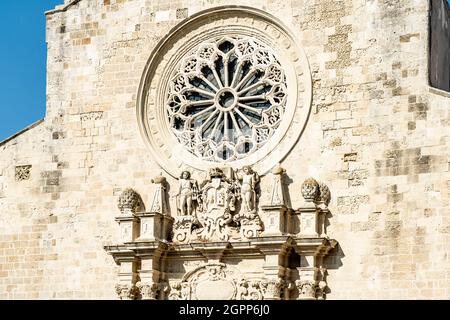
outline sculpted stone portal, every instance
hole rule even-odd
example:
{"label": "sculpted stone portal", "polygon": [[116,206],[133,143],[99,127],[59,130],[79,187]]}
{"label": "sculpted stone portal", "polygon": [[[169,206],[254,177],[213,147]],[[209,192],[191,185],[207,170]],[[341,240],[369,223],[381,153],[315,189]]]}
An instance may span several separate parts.
{"label": "sculpted stone portal", "polygon": [[[143,212],[145,207],[139,195],[131,188],[124,190],[118,201],[118,207],[121,213],[116,219],[121,229],[122,244],[104,247],[120,265],[119,280],[116,288],[119,299],[238,299],[242,300],[265,299],[324,299],[327,287],[326,270],[323,266],[323,257],[337,244],[327,236],[325,222],[331,193],[326,185],[311,178],[305,179],[301,190],[305,203],[298,209],[290,208],[289,196],[284,183],[285,169],[278,166],[266,178],[272,183],[264,193],[260,187],[261,177],[249,165],[237,170],[227,167],[210,169],[206,178],[200,182],[191,178],[191,173],[184,170],[171,197],[177,200],[176,214],[172,217],[165,201],[170,186],[164,177],[160,176],[153,179],[154,187],[150,212]],[[254,261],[255,267],[246,271],[235,267],[236,259],[244,261]]]}

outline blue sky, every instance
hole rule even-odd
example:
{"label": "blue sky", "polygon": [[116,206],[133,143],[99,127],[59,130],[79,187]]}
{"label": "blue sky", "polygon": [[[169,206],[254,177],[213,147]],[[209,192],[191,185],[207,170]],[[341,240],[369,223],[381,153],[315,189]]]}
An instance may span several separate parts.
{"label": "blue sky", "polygon": [[0,141],[1,141],[38,120],[43,118],[45,114],[46,66],[45,19],[44,12],[53,8],[57,5],[62,4],[65,0],[0,0],[0,31],[1,37],[0,48]]}

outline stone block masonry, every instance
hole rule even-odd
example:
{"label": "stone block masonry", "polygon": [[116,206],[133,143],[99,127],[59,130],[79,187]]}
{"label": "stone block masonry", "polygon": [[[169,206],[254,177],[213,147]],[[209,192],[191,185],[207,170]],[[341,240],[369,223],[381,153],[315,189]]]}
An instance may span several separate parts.
{"label": "stone block masonry", "polygon": [[[309,175],[326,182],[331,191],[327,234],[340,243],[323,262],[327,269],[328,299],[447,299],[450,295],[449,217],[450,191],[450,132],[449,97],[429,89],[427,76],[428,64],[428,1],[400,1],[326,0],[298,1],[250,0],[245,5],[265,11],[281,21],[297,38],[309,61],[313,86],[312,110],[307,125],[298,142],[281,164],[287,171],[286,186],[289,190],[291,206],[295,209],[302,205],[301,184]],[[46,14],[48,51],[47,112],[43,122],[0,145],[0,299],[115,299],[119,268],[102,247],[120,242],[119,227],[114,219],[118,214],[116,204],[121,191],[131,187],[140,194],[145,205],[151,205],[152,179],[162,171],[142,141],[136,118],[138,88],[143,71],[153,49],[176,25],[203,10],[219,6],[242,5],[242,1],[146,0],[65,0],[64,4]],[[169,185],[177,185],[175,178],[167,177]],[[171,199],[169,205],[175,209],[175,200]]]}

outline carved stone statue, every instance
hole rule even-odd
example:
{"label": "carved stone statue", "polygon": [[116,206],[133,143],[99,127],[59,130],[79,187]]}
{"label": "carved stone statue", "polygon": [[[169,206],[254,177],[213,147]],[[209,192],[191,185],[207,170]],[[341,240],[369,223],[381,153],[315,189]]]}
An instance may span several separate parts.
{"label": "carved stone statue", "polygon": [[257,197],[256,192],[256,186],[260,180],[258,174],[252,170],[251,166],[244,166],[242,169],[243,174],[241,175],[237,174],[238,178],[241,182],[241,193],[242,205],[243,209],[247,212],[253,212],[256,208],[256,201]]}
{"label": "carved stone statue", "polygon": [[177,195],[178,199],[177,203],[178,211],[184,216],[188,215],[192,215],[193,211],[193,203],[197,200],[198,192],[198,185],[195,180],[191,179],[191,174],[187,171],[183,171],[179,180],[179,187]]}

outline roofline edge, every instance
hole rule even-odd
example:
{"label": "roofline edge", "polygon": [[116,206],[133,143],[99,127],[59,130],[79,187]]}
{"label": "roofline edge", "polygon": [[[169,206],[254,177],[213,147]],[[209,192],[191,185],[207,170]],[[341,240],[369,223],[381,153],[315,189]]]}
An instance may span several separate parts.
{"label": "roofline edge", "polygon": [[53,14],[67,11],[70,7],[76,4],[82,0],[72,0],[72,1],[64,5],[58,6],[54,9],[46,11],[45,14],[46,16],[51,15]]}
{"label": "roofline edge", "polygon": [[11,136],[2,141],[0,141],[0,147],[4,146],[6,144],[12,140],[16,138],[22,134],[36,127],[42,123],[43,123],[45,119],[41,119],[37,121],[23,129],[17,132]]}

